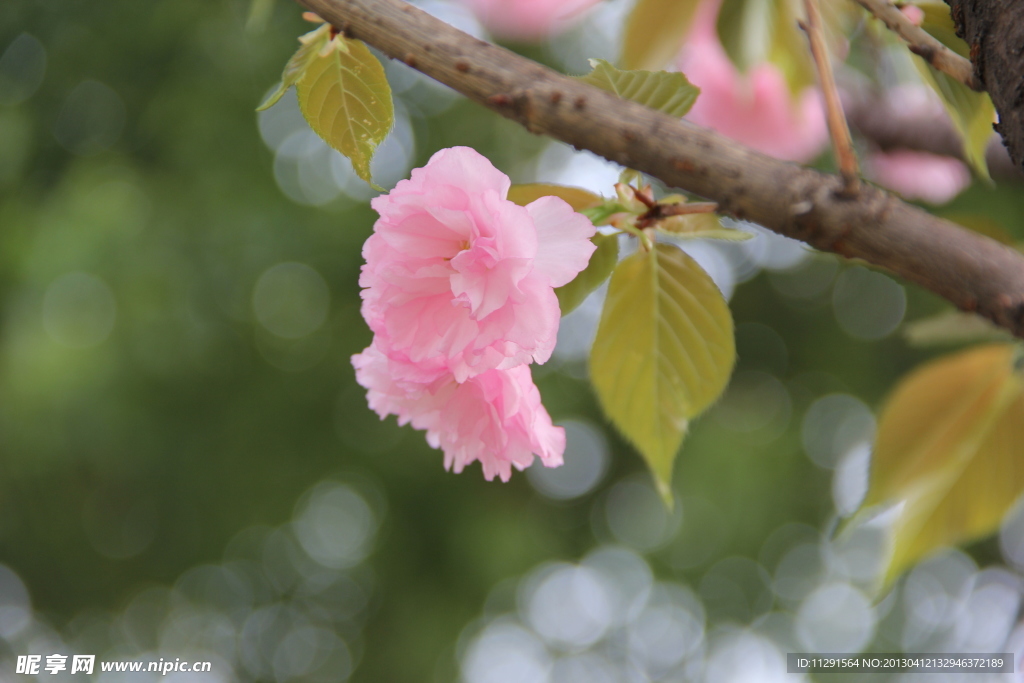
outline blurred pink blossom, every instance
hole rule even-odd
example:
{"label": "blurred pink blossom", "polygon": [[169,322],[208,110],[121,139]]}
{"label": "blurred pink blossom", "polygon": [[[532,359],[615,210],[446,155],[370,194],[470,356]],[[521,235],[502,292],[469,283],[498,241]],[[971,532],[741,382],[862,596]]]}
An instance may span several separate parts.
{"label": "blurred pink blossom", "polygon": [[894,150],[887,152],[874,152],[865,159],[866,174],[875,181],[909,199],[915,199],[938,205],[945,204],[962,191],[971,181],[970,171],[962,162],[954,158],[911,150]]}
{"label": "blurred pink blossom", "polygon": [[553,289],[568,282],[586,266],[595,247],[590,240],[595,227],[560,198],[544,197],[523,208],[506,199],[510,180],[473,149],[458,147],[437,152],[424,168],[413,170],[411,179],[400,181],[391,193],[374,199],[371,206],[381,215],[362,251],[366,261],[361,277],[364,316],[388,356],[409,361],[408,370],[418,382],[449,372],[460,382],[489,369],[505,369],[534,361],[543,363],[552,355],[561,313]]}
{"label": "blurred pink blossom", "polygon": [[474,461],[480,461],[486,480],[496,477],[508,482],[513,467],[522,471],[533,462],[535,453],[547,467],[561,466],[565,443],[564,429],[554,426],[542,403],[539,392],[532,380],[529,366],[523,365],[506,370],[490,370],[458,383],[449,373],[428,384],[397,380],[402,375],[401,362],[388,359],[374,344],[353,358],[358,383],[368,389],[369,406],[383,418],[390,414],[397,415],[400,424],[410,423],[417,429],[426,430],[428,444],[443,450],[445,467],[458,473]]}
{"label": "blurred pink blossom", "polygon": [[924,11],[919,6],[907,4],[901,8],[902,13],[916,26],[920,26],[923,22],[925,15]]}
{"label": "blurred pink blossom", "polygon": [[352,358],[359,383],[367,389],[370,406],[382,417],[397,414],[399,421],[427,431],[428,443],[445,451],[445,466],[458,472],[475,460],[481,461],[486,479],[510,477],[512,466],[523,470],[537,454],[547,466],[560,465],[565,433],[554,426],[531,379],[528,363],[547,361],[553,349],[561,314],[554,288],[568,283],[586,266],[593,251],[594,225],[557,197],[543,197],[522,208],[507,199],[510,180],[473,149],[458,147],[437,152],[424,168],[413,170],[411,179],[401,181],[390,194],[373,199],[372,206],[381,215],[363,249],[363,315],[375,335],[372,345]]}
{"label": "blurred pink blossom", "polygon": [[[971,171],[960,159],[914,150],[871,151],[864,159],[864,172],[866,177],[900,194],[908,199],[919,200],[938,205],[945,204],[966,188],[972,181]],[[932,90],[923,84],[904,84],[886,92],[886,109],[892,112],[894,122],[904,121],[906,125],[913,125],[917,122],[929,122],[949,119],[944,108]]]}
{"label": "blurred pink blossom", "polygon": [[484,26],[495,35],[504,38],[523,41],[539,41],[566,28],[572,20],[600,0],[464,0],[472,9]]}
{"label": "blurred pink blossom", "polygon": [[823,150],[828,140],[827,126],[819,91],[809,88],[794,99],[780,70],[771,63],[757,64],[746,74],[740,74],[727,55],[717,37],[716,22],[721,0],[704,0],[696,12],[691,31],[678,60],[679,68],[691,82],[701,88],[701,93],[687,118],[695,123],[715,130],[743,144],[780,159],[803,162],[811,160]]}

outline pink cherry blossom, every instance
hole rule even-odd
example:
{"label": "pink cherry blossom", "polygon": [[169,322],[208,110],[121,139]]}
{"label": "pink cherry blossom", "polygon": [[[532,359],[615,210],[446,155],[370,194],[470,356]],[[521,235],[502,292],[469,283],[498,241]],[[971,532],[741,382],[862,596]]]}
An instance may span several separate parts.
{"label": "pink cherry blossom", "polygon": [[678,60],[679,68],[691,82],[700,87],[701,93],[687,118],[697,124],[711,128],[743,144],[780,159],[803,162],[811,160],[823,150],[828,140],[828,132],[819,92],[810,88],[794,98],[780,70],[772,64],[766,63],[754,66],[746,75],[740,74],[725,52],[718,39],[715,24],[721,0],[704,0],[697,10],[690,33]]}
{"label": "pink cherry blossom", "polygon": [[[920,151],[906,150],[871,151],[864,159],[864,172],[866,177],[910,199],[919,200],[938,205],[945,204],[970,185],[972,178],[970,170],[963,162],[955,158]],[[890,112],[894,124],[912,126],[919,123],[928,127],[949,122],[948,115],[937,95],[922,83],[908,84],[891,88],[885,95],[885,109]]]}
{"label": "pink cherry blossom", "polygon": [[472,9],[484,26],[495,35],[505,38],[524,41],[538,41],[562,30],[585,10],[598,2],[598,0],[464,0]]}
{"label": "pink cherry blossom", "polygon": [[561,466],[565,443],[564,429],[553,425],[549,415],[542,405],[539,392],[532,380],[529,366],[523,365],[505,370],[488,370],[459,384],[451,374],[440,376],[428,384],[398,379],[411,373],[399,367],[403,362],[390,359],[374,344],[352,358],[358,382],[367,389],[370,407],[383,418],[391,414],[397,415],[400,424],[410,423],[417,429],[426,430],[428,444],[443,449],[445,468],[458,473],[474,461],[480,461],[486,480],[491,480],[497,475],[503,482],[511,478],[512,466],[521,471],[531,464],[535,453],[547,467]]}
{"label": "pink cherry blossom", "polygon": [[894,150],[887,152],[873,152],[865,158],[865,173],[880,184],[899,193],[906,198],[920,200],[937,205],[945,204],[957,195],[971,183],[971,174],[965,164],[954,158],[924,152],[908,150]]}
{"label": "pink cherry blossom", "polygon": [[590,240],[595,227],[560,198],[544,197],[523,208],[506,199],[510,180],[473,149],[458,147],[437,152],[424,168],[413,170],[411,179],[401,181],[390,194],[373,199],[372,206],[381,215],[363,249],[366,262],[359,282],[363,289],[363,315],[376,336],[378,347],[389,357],[401,362],[403,379],[425,383],[450,372],[458,383],[492,369],[508,369],[533,361],[543,363],[552,355],[561,313],[553,288],[566,284],[586,266],[595,247]]}

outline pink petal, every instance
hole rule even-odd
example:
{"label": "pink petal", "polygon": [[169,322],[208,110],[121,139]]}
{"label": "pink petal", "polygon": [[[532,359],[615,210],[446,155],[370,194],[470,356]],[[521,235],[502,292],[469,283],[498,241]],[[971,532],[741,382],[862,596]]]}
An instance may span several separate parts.
{"label": "pink petal", "polygon": [[534,269],[545,276],[552,287],[560,287],[573,280],[587,265],[596,247],[589,239],[595,234],[595,227],[587,218],[573,210],[570,205],[560,198],[550,196],[537,199],[526,207],[536,227],[538,241],[544,248],[539,250],[534,261]]}

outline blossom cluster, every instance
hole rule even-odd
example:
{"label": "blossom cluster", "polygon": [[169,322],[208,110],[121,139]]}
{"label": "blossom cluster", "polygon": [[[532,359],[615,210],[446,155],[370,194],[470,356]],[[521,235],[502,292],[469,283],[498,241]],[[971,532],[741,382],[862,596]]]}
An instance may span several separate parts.
{"label": "blossom cluster", "polygon": [[558,197],[544,197],[522,208],[507,199],[510,179],[472,148],[456,147],[440,151],[387,194],[371,201],[380,217],[363,249],[362,313],[375,336],[370,346],[352,359],[358,382],[367,389],[370,407],[382,417],[397,415],[399,422],[426,431],[430,446],[444,450],[446,468],[459,472],[472,461],[480,461],[486,478],[508,480],[513,466],[522,471],[538,455],[546,466],[561,465],[565,442],[564,430],[553,425],[532,379],[529,362],[545,363],[554,349],[561,312],[553,289],[571,281],[587,264],[592,253],[594,225]]}

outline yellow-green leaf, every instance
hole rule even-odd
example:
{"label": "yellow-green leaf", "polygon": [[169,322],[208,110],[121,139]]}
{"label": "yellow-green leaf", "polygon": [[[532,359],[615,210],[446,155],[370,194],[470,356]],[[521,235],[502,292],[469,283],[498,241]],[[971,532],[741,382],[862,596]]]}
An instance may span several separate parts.
{"label": "yellow-green leaf", "polygon": [[659,222],[657,229],[679,239],[716,239],[728,241],[744,241],[754,237],[752,233],[740,230],[723,227],[719,216],[712,213],[695,214],[670,217]]}
{"label": "yellow-green leaf", "polygon": [[625,69],[646,70],[660,70],[676,57],[690,28],[699,0],[638,0],[627,21],[624,33],[620,62]]}
{"label": "yellow-green leaf", "polygon": [[965,41],[956,35],[955,24],[951,15],[950,6],[941,0],[930,1],[925,0],[915,3],[923,12],[923,19],[920,27],[946,46],[964,57],[969,58],[970,49]]}
{"label": "yellow-green leaf", "polygon": [[312,61],[296,86],[300,109],[313,130],[331,146],[349,158],[358,176],[372,185],[370,163],[377,147],[385,138],[393,125],[394,113],[391,91],[382,65],[363,43],[357,40],[344,40],[348,49],[332,49]]}
{"label": "yellow-green leaf", "polygon": [[691,84],[683,74],[676,72],[654,71],[625,71],[617,69],[605,60],[591,59],[592,72],[579,78],[584,82],[597,86],[620,97],[643,105],[675,117],[682,117],[691,109],[700,91],[697,87]]}
{"label": "yellow-green leaf", "polygon": [[989,141],[992,136],[995,119],[995,108],[988,93],[974,91],[958,81],[936,70],[919,57],[914,56],[913,62],[922,78],[939,96],[954,125],[964,142],[965,157],[978,174],[987,179],[989,175],[985,155]]}
{"label": "yellow-green leaf", "polygon": [[587,267],[582,271],[571,281],[565,285],[554,290],[558,299],[561,315],[566,315],[576,308],[596,289],[609,277],[618,262],[619,247],[617,235],[596,234],[592,239],[597,248],[591,257]]}
{"label": "yellow-green leaf", "polygon": [[977,314],[960,311],[950,310],[908,323],[904,326],[903,334],[909,345],[921,348],[969,343],[1000,341],[1010,341],[1012,337],[1009,332]]}
{"label": "yellow-green leaf", "polygon": [[766,60],[771,46],[771,39],[778,14],[784,0],[723,0],[717,20],[717,30],[720,41],[730,59],[742,72],[754,65]]}
{"label": "yellow-green leaf", "polygon": [[541,183],[529,183],[512,185],[507,196],[509,200],[521,206],[525,206],[542,197],[549,196],[556,196],[567,202],[577,212],[600,205],[604,201],[602,197],[582,188]]}
{"label": "yellow-green leaf", "polygon": [[[958,81],[931,67],[924,59],[914,56],[913,62],[923,81],[937,93],[963,141],[966,159],[981,177],[989,178],[985,153],[993,132],[992,125],[995,121],[995,108],[988,94],[974,91]],[[965,58],[969,57],[969,45],[957,36],[948,5],[943,2],[924,1],[915,3],[925,12],[921,27],[944,45]]]}
{"label": "yellow-green leaf", "polygon": [[659,244],[649,252],[641,250],[621,262],[613,273],[590,360],[590,375],[603,410],[620,431],[634,444],[648,463],[664,500],[671,501],[670,483],[673,464],[690,419],[701,413],[719,397],[728,381],[736,357],[730,310],[716,285],[694,260],[673,245]]}
{"label": "yellow-green leaf", "polygon": [[287,90],[301,80],[305,75],[308,68],[330,41],[330,27],[327,23],[299,38],[300,46],[294,55],[289,59],[283,71],[279,87],[258,107],[256,111],[264,111],[277,103]]}
{"label": "yellow-green leaf", "polygon": [[[816,73],[806,37],[799,29],[798,22],[804,15],[801,0],[723,0],[717,22],[718,37],[731,60],[742,72],[764,62],[770,62],[782,72],[792,93],[797,94],[816,82]],[[848,2],[823,2],[820,7],[826,43],[833,55],[842,51],[837,48],[845,43],[845,30],[856,15],[856,5]]]}
{"label": "yellow-green leaf", "polygon": [[934,361],[915,371],[898,386],[882,411],[876,440],[866,505],[885,503],[900,504],[893,529],[893,550],[886,573],[886,584],[913,564],[940,547],[972,541],[993,532],[1024,488],[1024,383],[1014,369],[1019,351],[1015,345],[995,344],[975,348]]}

